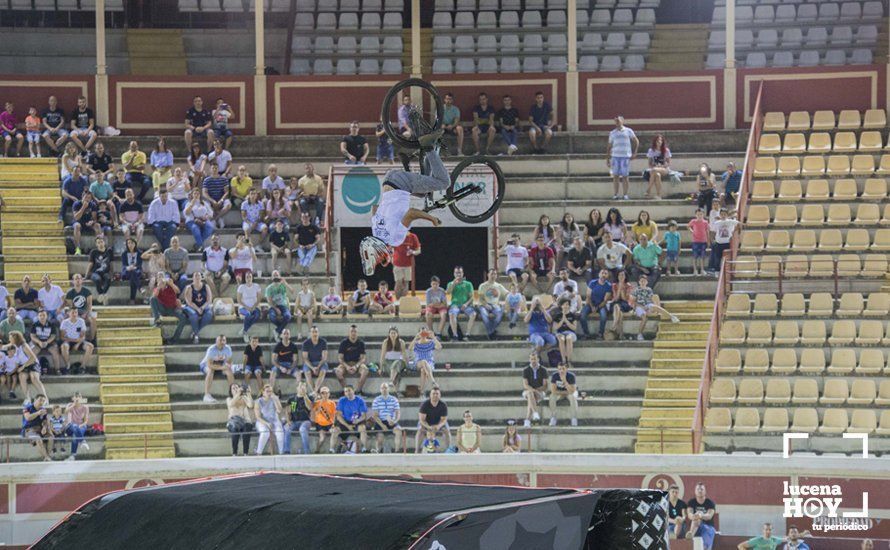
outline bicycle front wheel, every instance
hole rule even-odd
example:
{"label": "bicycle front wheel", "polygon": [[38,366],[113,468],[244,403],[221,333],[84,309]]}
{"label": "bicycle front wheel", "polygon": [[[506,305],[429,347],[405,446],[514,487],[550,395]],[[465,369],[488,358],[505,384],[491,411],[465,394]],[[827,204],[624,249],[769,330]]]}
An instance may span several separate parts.
{"label": "bicycle front wheel", "polygon": [[465,223],[474,224],[483,222],[491,218],[501,205],[505,192],[505,181],[503,173],[500,167],[493,159],[483,156],[474,156],[463,159],[451,172],[451,184],[446,191],[446,196],[450,210],[456,218]]}
{"label": "bicycle front wheel", "polygon": [[402,98],[410,93],[412,88],[420,88],[422,92],[422,99],[419,105],[413,105],[420,113],[419,125],[427,132],[439,129],[442,125],[442,121],[444,114],[444,103],[437,89],[430,83],[418,78],[409,78],[398,83],[389,90],[384,98],[381,110],[381,119],[384,131],[394,144],[406,149],[419,149],[420,145],[415,135],[405,135],[404,129],[399,128],[398,110],[402,103]]}

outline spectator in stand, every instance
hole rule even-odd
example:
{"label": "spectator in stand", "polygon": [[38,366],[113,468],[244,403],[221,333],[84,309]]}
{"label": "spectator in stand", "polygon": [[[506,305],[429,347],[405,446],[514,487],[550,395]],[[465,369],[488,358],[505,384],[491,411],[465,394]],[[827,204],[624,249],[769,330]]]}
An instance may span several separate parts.
{"label": "spectator in stand", "polygon": [[668,222],[668,230],[664,235],[666,259],[665,264],[666,274],[680,275],[679,266],[679,256],[680,252],[681,236],[678,230],[678,223],[673,219]]}
{"label": "spectator in stand", "polygon": [[145,173],[145,167],[147,163],[147,159],[145,153],[138,149],[138,142],[134,140],[129,143],[129,149],[123,153],[121,159],[122,168],[126,171],[126,177],[125,181],[127,187],[136,190],[138,185],[137,197],[141,202],[148,192],[152,185],[151,180]]}
{"label": "spectator in stand", "polygon": [[589,282],[592,278],[592,254],[590,249],[584,245],[584,236],[574,236],[572,243],[572,247],[567,250],[566,255],[566,268],[569,275],[572,279],[578,281]]}
{"label": "spectator in stand", "polygon": [[511,283],[506,298],[505,304],[506,310],[505,312],[509,320],[509,328],[512,329],[516,326],[519,316],[525,312],[525,298],[515,283]]}
{"label": "spectator in stand", "polygon": [[428,431],[432,433],[434,437],[444,435],[446,442],[446,447],[450,447],[451,443],[450,427],[448,424],[448,408],[446,403],[441,400],[441,391],[438,385],[434,385],[430,391],[429,398],[420,405],[419,412],[419,419],[415,439],[415,453],[420,453],[422,439],[426,436]]}
{"label": "spectator in stand", "polygon": [[414,367],[420,374],[420,394],[424,393],[427,382],[435,386],[436,382],[433,374],[435,370],[435,352],[442,349],[442,344],[431,330],[421,327],[418,333],[409,345],[409,351],[414,355]]}
{"label": "spectator in stand", "polygon": [[129,239],[135,233],[135,243],[140,243],[144,233],[144,209],[142,203],[136,200],[135,195],[132,189],[125,190],[125,199],[118,208],[119,222],[121,229],[125,238]]}
{"label": "spectator in stand", "polygon": [[[318,326],[312,325],[309,331],[309,337],[302,344],[301,348],[302,370],[304,376],[307,384],[312,393],[318,393],[321,388],[324,381],[329,370],[328,360],[327,341],[319,336]],[[313,376],[315,380],[313,384]]]}
{"label": "spectator in stand", "polygon": [[151,327],[159,325],[161,316],[169,316],[176,317],[178,322],[172,337],[173,342],[178,340],[188,320],[182,308],[178,297],[180,290],[169,274],[160,272],[156,275],[152,298],[148,301],[151,308],[152,316]]}
{"label": "spectator in stand", "polygon": [[304,211],[300,216],[300,223],[294,230],[297,243],[296,252],[301,269],[302,274],[306,275],[318,252],[322,234],[320,228],[311,221],[309,213]]}
{"label": "spectator in stand", "polygon": [[202,273],[199,271],[192,274],[192,283],[185,287],[183,294],[183,300],[185,303],[184,312],[191,326],[193,333],[193,342],[197,345],[200,341],[200,331],[213,322],[213,296],[211,291],[208,286],[204,283]]}
{"label": "spectator in stand", "polygon": [[83,276],[76,272],[72,277],[72,286],[67,292],[65,296],[66,300],[66,305],[77,310],[78,314],[89,325],[91,338],[95,334],[96,330],[95,320],[96,314],[92,311],[93,301],[92,294],[89,289],[83,287]]}
{"label": "spectator in stand", "polygon": [[609,311],[612,300],[612,286],[609,281],[610,273],[607,269],[600,269],[598,278],[593,280],[588,283],[588,292],[586,301],[580,315],[580,322],[583,333],[586,337],[590,335],[588,324],[588,316],[595,311],[599,317],[599,329],[593,338],[603,339]]}
{"label": "spectator in stand", "polygon": [[[185,175],[180,167],[176,167],[173,171],[169,178],[166,179],[166,185],[172,199],[176,201],[180,210],[184,210],[188,203],[191,195],[192,187],[189,178]],[[155,183],[156,190],[159,187],[160,183]]]}
{"label": "spectator in stand", "polygon": [[474,423],[472,414],[469,410],[465,410],[463,414],[464,423],[456,429],[456,441],[458,449],[461,454],[481,454],[482,431],[479,425]]}
{"label": "spectator in stand", "polygon": [[634,261],[632,268],[635,277],[639,278],[643,275],[647,275],[653,287],[656,285],[660,277],[659,259],[664,250],[652,240],[651,242],[644,232],[640,237],[639,243],[634,247],[632,254]]}
{"label": "spectator in stand", "polygon": [[237,289],[237,294],[238,312],[243,321],[243,325],[239,332],[239,336],[243,337],[245,343],[249,342],[249,335],[247,334],[252,326],[261,318],[262,312],[259,306],[261,287],[253,282],[253,273],[249,271],[244,274],[244,282],[240,284]]}
{"label": "spectator in stand", "polygon": [[412,107],[410,94],[402,94],[402,103],[397,110],[398,128],[404,137],[409,138],[412,136],[412,130],[408,123],[410,111]]}
{"label": "spectator in stand", "polygon": [[[26,343],[23,331],[15,330],[8,333],[9,339],[9,347],[7,353],[7,368],[11,365],[18,371],[19,383],[28,401],[31,399],[30,387],[34,387],[37,393],[46,395],[46,391],[41,379],[41,368],[37,358],[30,345]],[[85,360],[89,360],[90,354],[85,356]]]}
{"label": "spectator in stand", "polygon": [[679,319],[661,306],[659,297],[648,285],[648,277],[643,273],[639,279],[638,286],[630,292],[630,303],[634,310],[635,315],[641,319],[637,340],[644,340],[644,332],[649,315],[654,314],[662,315],[667,317],[674,323],[678,323]]}
{"label": "spectator in stand", "polygon": [[253,246],[254,250],[258,252],[263,252],[262,243],[266,240],[269,230],[267,224],[263,222],[265,211],[265,205],[263,201],[259,199],[259,192],[253,188],[249,193],[247,201],[242,202],[240,209],[242,221],[241,227],[243,232],[246,243],[251,246],[250,234],[255,232],[260,234],[257,244]]}
{"label": "spectator in stand", "polygon": [[568,270],[563,268],[559,270],[558,282],[553,286],[552,295],[555,301],[566,300],[570,300],[573,295],[578,295],[578,283],[569,278]]}
{"label": "spectator in stand", "polygon": [[[646,172],[648,177],[648,186],[645,195],[645,199],[653,198],[656,200],[661,200],[663,179],[668,178],[670,171],[671,153],[663,134],[656,134],[647,153],[648,163],[648,168]],[[653,197],[653,189],[655,193]]]}
{"label": "spectator in stand", "polygon": [[275,270],[271,275],[272,280],[266,288],[264,292],[264,297],[269,304],[268,315],[269,321],[274,325],[276,333],[276,338],[281,335],[283,331],[291,321],[290,303],[289,294],[294,292],[293,288],[281,275],[279,271]]}
{"label": "spectator in stand", "polygon": [[672,484],[669,488],[668,495],[668,532],[670,539],[685,538],[686,503],[679,497],[679,488],[676,484]]}
{"label": "spectator in stand", "polygon": [[738,194],[741,186],[742,172],[738,170],[733,162],[727,163],[726,171],[720,176],[724,186],[724,205],[729,208],[735,208]]}
{"label": "spectator in stand", "polygon": [[518,149],[517,145],[519,113],[517,109],[512,106],[512,99],[508,94],[503,97],[503,106],[496,114],[496,119],[500,128],[500,133],[507,146],[507,151],[508,155],[514,154]]}
{"label": "spectator in stand", "polygon": [[710,229],[715,233],[711,249],[711,254],[708,272],[713,275],[718,277],[722,266],[724,252],[729,249],[733,235],[739,223],[735,218],[735,213],[730,217],[727,209],[720,209],[720,219],[710,225]]}
{"label": "spectator in stand", "polygon": [[193,106],[188,109],[186,113],[184,138],[188,149],[192,151],[193,143],[193,139],[201,139],[205,137],[208,151],[210,149],[216,134],[212,128],[213,118],[212,113],[203,107],[203,100],[201,96],[195,96],[193,100]]}
{"label": "spectator in stand", "polygon": [[603,227],[603,237],[605,237],[606,232],[611,235],[613,241],[619,243],[624,243],[626,239],[626,235],[628,228],[620,212],[617,208],[611,208],[608,212]]}
{"label": "spectator in stand", "polygon": [[[787,541],[782,550],[810,550],[810,546],[800,537],[810,537],[811,535],[808,530],[801,534],[795,525],[789,525],[788,530]],[[863,541],[864,544],[867,541]]]}
{"label": "spectator in stand", "polygon": [[398,392],[399,382],[402,374],[408,367],[408,347],[404,341],[400,338],[398,330],[395,326],[390,326],[386,337],[381,344],[379,363],[380,372],[384,374],[388,373],[390,377],[391,383],[394,389]]}
{"label": "spectator in stand", "polygon": [[8,343],[10,332],[17,331],[24,333],[26,330],[23,320],[16,315],[14,306],[6,309],[6,315],[2,322],[0,320],[0,340],[7,341]]}
{"label": "spectator in stand", "polygon": [[25,275],[22,280],[22,286],[14,292],[13,299],[18,317],[30,324],[34,323],[37,319],[37,312],[40,307],[38,291],[31,287],[31,279],[29,275]]}
{"label": "spectator in stand", "polygon": [[320,306],[320,315],[333,315],[342,316],[344,312],[345,303],[343,303],[342,296],[337,292],[335,286],[329,286],[328,294],[323,297]]}
{"label": "spectator in stand", "polygon": [[632,129],[624,125],[624,117],[619,115],[615,117],[615,128],[610,132],[606,154],[608,158],[607,163],[613,178],[613,200],[619,199],[623,196],[623,200],[629,200],[629,174],[630,162],[636,154],[639,147],[639,140]]}
{"label": "spectator in stand", "polygon": [[712,208],[712,204],[717,197],[716,180],[715,176],[712,172],[708,164],[702,163],[696,176],[698,189],[697,203],[699,208],[705,209],[707,215],[710,215]]}
{"label": "spectator in stand", "polygon": [[364,314],[368,314],[371,301],[371,293],[367,289],[367,282],[363,279],[359,279],[357,282],[357,288],[350,297],[348,301],[347,313]]}
{"label": "spectator in stand", "polygon": [[290,202],[284,196],[285,191],[278,189],[273,189],[269,197],[264,202],[265,220],[270,229],[279,221],[284,225],[285,229],[289,228],[290,220],[290,213],[291,209]]}
{"label": "spectator in stand", "polygon": [[570,212],[565,212],[561,221],[556,227],[556,238],[554,239],[557,252],[556,265],[563,268],[566,254],[572,248],[575,237],[583,238],[583,231],[579,225],[575,222],[574,217]]}
{"label": "spectator in stand", "polygon": [[514,233],[509,238],[503,248],[503,252],[506,257],[506,273],[510,278],[512,283],[516,285],[521,293],[529,282],[530,273],[528,264],[529,253],[527,248],[521,245],[519,234]]}
{"label": "spectator in stand", "polygon": [[232,456],[237,456],[239,438],[242,444],[242,456],[248,456],[250,442],[254,428],[254,424],[250,422],[250,413],[254,405],[248,385],[230,384],[230,395],[226,400],[228,413],[227,430],[231,435],[232,451]]}
{"label": "spectator in stand", "polygon": [[874,542],[870,539],[865,539],[864,541],[863,539],[861,546],[861,550],[874,550]]}
{"label": "spectator in stand", "polygon": [[577,340],[577,321],[578,315],[570,311],[571,303],[567,300],[561,300],[558,311],[553,316],[552,328],[557,341],[562,359],[567,365],[571,365],[574,345]]}
{"label": "spectator in stand", "polygon": [[113,251],[107,246],[106,239],[100,235],[95,240],[96,247],[90,252],[87,272],[86,277],[90,279],[94,284],[96,289],[97,299],[102,303],[107,305],[108,301],[108,296],[107,294],[111,284],[113,276],[112,264],[113,260]]}
{"label": "spectator in stand", "polygon": [[41,133],[41,120],[37,113],[36,107],[32,106],[29,109],[29,113],[25,120],[26,139],[28,143],[30,158],[42,158],[40,143]]}
{"label": "spectator in stand", "polygon": [[204,279],[215,296],[222,296],[233,277],[229,263],[229,253],[228,249],[222,248],[220,244],[220,237],[215,234],[210,238],[211,246],[204,249],[202,254],[203,270]]}
{"label": "spectator in stand", "polygon": [[158,243],[152,243],[146,251],[142,255],[143,264],[145,267],[145,273],[148,277],[148,291],[154,290],[158,273],[166,273],[166,261]]}
{"label": "spectator in stand", "polygon": [[115,169],[113,159],[105,150],[103,142],[97,142],[93,151],[88,154],[82,166],[90,176],[90,179],[95,182],[107,181],[111,180],[114,175]]}
{"label": "spectator in stand", "polygon": [[[63,317],[64,293],[58,285],[53,284],[51,276],[45,273],[42,277],[42,285],[38,292],[38,300],[41,308],[47,312],[48,320],[50,323],[55,324]],[[0,308],[6,305],[6,300],[0,300]]]}
{"label": "spectator in stand", "polygon": [[168,273],[175,282],[179,289],[183,289],[188,283],[188,274],[187,276],[189,256],[188,251],[181,247],[178,236],[173,236],[170,241],[170,247],[165,250],[164,255]]}
{"label": "spectator in stand", "polygon": [[213,212],[212,208],[208,202],[202,198],[200,189],[196,188],[191,191],[189,200],[183,209],[183,217],[186,226],[191,233],[195,241],[192,250],[194,252],[198,252],[204,249],[204,244],[214,233],[216,228],[213,219]]}
{"label": "spectator in stand", "polygon": [[262,181],[261,185],[263,194],[267,197],[271,195],[273,189],[285,190],[287,186],[283,178],[278,173],[278,167],[274,164],[270,164],[267,170],[267,176]]}
{"label": "spectator in stand", "polygon": [[[529,273],[530,277],[530,282],[535,285],[539,292],[546,292],[549,288],[556,276],[555,267],[555,255],[553,249],[546,244],[544,235],[540,233],[536,236],[535,244],[530,250],[529,257],[532,268]],[[546,278],[546,283],[544,287],[539,284],[539,278]]]}
{"label": "spectator in stand", "polygon": [[20,157],[24,142],[24,136],[18,128],[18,121],[14,114],[14,104],[9,101],[5,101],[5,111],[0,112],[0,136],[4,141],[4,147],[3,156],[9,157],[9,147],[14,139],[16,142],[16,156]]}
{"label": "spectator in stand", "polygon": [[306,382],[299,382],[297,386],[296,394],[286,402],[286,408],[287,424],[284,428],[284,445],[283,454],[290,454],[291,450],[291,438],[293,433],[296,432],[300,434],[301,442],[301,454],[306,455],[311,454],[310,443],[310,435],[311,423],[310,419],[313,400],[308,391]]}
{"label": "spectator in stand", "polygon": [[359,379],[356,390],[361,397],[364,384],[370,372],[366,364],[366,358],[365,343],[358,338],[357,328],[354,324],[349,327],[348,337],[341,341],[338,348],[338,358],[339,364],[335,370],[335,374],[342,386],[346,387],[346,377],[358,375]]}
{"label": "spectator in stand", "polygon": [[60,177],[63,183],[63,190],[65,180],[72,174],[75,167],[80,167],[84,172],[83,160],[73,142],[69,142],[65,147],[65,151],[60,158]]}
{"label": "spectator in stand", "polygon": [[50,319],[46,310],[41,309],[38,314],[38,318],[32,326],[30,332],[30,344],[37,358],[49,356],[50,366],[55,374],[60,374],[61,370],[61,359],[58,347],[58,340],[53,323]]}
{"label": "spectator in stand", "polygon": [[618,274],[624,271],[625,266],[631,259],[631,252],[625,245],[620,242],[614,242],[611,233],[607,232],[604,235],[603,243],[597,251],[597,263],[600,269],[605,269],[609,271],[613,280],[617,280]]}
{"label": "spectator in stand", "polygon": [[233,133],[229,127],[229,119],[236,116],[234,111],[230,105],[222,98],[216,98],[215,107],[211,114],[213,122],[213,130],[218,141],[223,140],[226,149],[230,149],[233,138]]}
{"label": "spectator in stand", "polygon": [[[118,222],[116,202],[117,198],[114,192],[114,188],[110,182],[102,177],[102,172],[96,172],[100,177],[91,176],[92,180],[89,187],[90,191],[97,203],[103,203],[111,215],[112,226],[117,229]],[[88,170],[92,170],[87,163],[85,166]]]}
{"label": "spectator in stand", "polygon": [[250,337],[250,341],[245,347],[243,353],[242,366],[245,386],[249,385],[252,375],[257,383],[257,392],[260,393],[263,385],[263,375],[266,369],[264,358],[264,349],[260,344],[259,336],[254,335]]}
{"label": "spectator in stand", "polygon": [[39,393],[32,402],[26,401],[22,410],[22,434],[32,445],[37,448],[40,455],[44,461],[52,461],[49,455],[48,447],[52,444],[47,445],[47,439],[49,435],[49,430],[47,421],[48,413],[46,409],[47,400],[45,395]]}
{"label": "spectator in stand", "polygon": [[73,166],[69,175],[63,178],[61,186],[61,194],[62,198],[58,217],[60,221],[64,221],[66,212],[70,212],[74,204],[81,200],[85,191],[88,191],[89,183],[88,179],[82,175],[81,166],[78,164]]}
{"label": "spectator in stand", "polygon": [[454,103],[454,97],[451,92],[447,92],[443,97],[444,104],[443,119],[442,127],[446,134],[454,135],[456,138],[457,152],[457,156],[462,156],[464,135],[464,130],[461,124],[461,116],[460,109]]}
{"label": "spectator in stand", "polygon": [[48,108],[44,110],[41,116],[43,127],[43,137],[47,144],[55,155],[58,155],[60,148],[68,138],[68,132],[65,126],[65,119],[64,110],[58,106],[58,101],[55,95],[48,98]]}
{"label": "spectator in stand", "polygon": [[167,147],[165,138],[160,137],[156,145],[149,158],[149,163],[152,169],[152,173],[151,178],[154,189],[157,191],[161,183],[166,183],[172,176],[172,170],[174,162],[173,154]]}
{"label": "spectator in stand", "polygon": [[398,453],[401,447],[402,429],[399,424],[400,416],[400,405],[397,397],[390,394],[390,386],[385,382],[380,385],[380,395],[374,398],[368,423],[370,432],[376,434],[376,441],[375,448],[372,452],[379,453],[384,451],[384,438],[388,433],[392,433],[394,437],[394,452]]}
{"label": "spectator in stand", "polygon": [[398,246],[394,248],[392,254],[393,274],[395,282],[395,286],[394,291],[397,298],[400,298],[406,294],[412,282],[413,278],[414,257],[421,255],[421,245],[417,235],[409,231],[406,235],[404,241]]}
{"label": "spectator in stand", "polygon": [[[278,397],[273,391],[272,385],[266,384],[263,388],[262,395],[254,401],[254,415],[256,419],[256,427],[258,434],[258,444],[255,452],[257,456],[261,456],[272,434],[274,434],[278,449],[278,455],[284,452],[284,430],[281,419],[283,408]],[[276,454],[274,446],[269,450],[272,455]]]}
{"label": "spectator in stand", "polygon": [[337,438],[331,434],[336,415],[336,402],[330,399],[330,390],[326,387],[321,387],[311,409],[311,418],[319,437],[316,452],[320,452],[327,435],[331,435],[329,452],[334,454]]}
{"label": "spectator in stand", "polygon": [[[553,128],[554,124],[552,107],[544,99],[544,95],[542,91],[535,92],[535,102],[530,109],[529,114],[529,127],[528,131],[533,153],[538,154],[545,153],[554,132]],[[538,139],[542,139],[542,143],[538,146]]]}
{"label": "spectator in stand", "polygon": [[651,217],[647,210],[641,210],[638,215],[638,219],[630,226],[632,242],[628,243],[630,245],[635,242],[639,243],[641,235],[645,235],[651,242],[656,243],[659,241],[659,231],[657,223],[651,220]]}
{"label": "spectator in stand", "polygon": [[576,378],[574,374],[568,371],[568,365],[564,362],[560,362],[557,367],[557,371],[552,374],[550,381],[550,390],[549,405],[551,416],[549,424],[551,427],[557,425],[557,404],[561,399],[565,399],[569,402],[571,413],[571,426],[576,427],[578,424],[577,418],[578,414],[578,401],[579,393],[577,389]]}
{"label": "spectator in stand", "polygon": [[703,482],[698,482],[695,487],[695,497],[687,502],[687,516],[691,523],[685,535],[686,539],[691,539],[695,537],[701,537],[703,544],[705,550],[711,550],[714,540],[716,532],[713,522],[713,519],[716,513],[716,505],[711,499],[707,498],[706,488]]}
{"label": "spectator in stand", "polygon": [[190,152],[187,158],[189,169],[189,176],[192,180],[192,187],[198,187],[209,172],[207,156],[204,154],[200,144],[194,143],[190,148]]}
{"label": "spectator in stand", "polygon": [[291,236],[282,220],[278,219],[274,223],[269,235],[271,258],[271,269],[277,269],[278,263],[278,257],[281,255],[285,257],[286,261],[285,269],[284,273],[288,276],[292,273],[292,267]]}
{"label": "spectator in stand", "polygon": [[75,245],[75,255],[81,255],[80,246],[81,237],[83,233],[90,234],[101,233],[101,227],[98,221],[98,205],[93,199],[92,195],[88,189],[84,189],[80,199],[74,202],[71,209],[72,213],[72,235]]}
{"label": "spectator in stand", "polygon": [[308,327],[312,327],[314,319],[316,313],[317,303],[316,297],[307,278],[301,279],[301,289],[297,295],[294,304],[294,315],[296,319],[298,331],[298,338],[302,339],[302,332],[303,320],[306,319]]}
{"label": "spectator in stand", "polygon": [[503,319],[504,311],[502,305],[509,291],[497,281],[498,274],[496,269],[491,268],[488,272],[488,279],[479,286],[480,305],[478,307],[478,312],[490,340],[494,339],[497,335],[497,329]]}
{"label": "spectator in stand", "polygon": [[314,207],[314,216],[309,215],[315,220],[316,225],[324,225],[325,219],[325,190],[324,179],[314,172],[314,167],[312,163],[306,163],[304,168],[306,173],[299,179],[298,183],[299,191],[297,196],[299,209],[300,212],[310,212]]}
{"label": "spectator in stand", "polygon": [[367,452],[367,429],[368,411],[366,403],[360,395],[356,395],[355,389],[350,385],[344,385],[344,394],[338,401],[336,411],[336,421],[332,433],[332,439],[339,435],[344,441],[348,441],[349,437],[358,434],[361,445],[361,453]]}
{"label": "spectator in stand", "polygon": [[[752,538],[742,542],[738,546],[738,550],[776,550],[781,544],[789,541],[791,537],[776,537],[772,535],[772,524],[767,522],[762,525],[762,535],[757,537]],[[803,536],[810,536],[809,531],[805,531]]]}
{"label": "spectator in stand", "polygon": [[359,134],[360,127],[358,121],[352,121],[349,126],[349,134],[343,137],[340,144],[340,152],[345,158],[344,163],[348,165],[365,165],[369,152],[369,147],[366,139]]}
{"label": "spectator in stand", "polygon": [[394,164],[394,149],[390,140],[385,131],[384,126],[382,122],[377,124],[375,131],[375,135],[378,140],[376,152],[376,161],[379,166],[383,160],[388,159],[390,165]]}
{"label": "spectator in stand", "polygon": [[84,438],[90,428],[89,407],[80,392],[75,392],[71,399],[71,402],[66,405],[65,412],[66,419],[65,426],[65,435],[71,438],[71,452],[68,460],[74,460],[74,458],[80,450],[90,450],[89,445]]}
{"label": "spectator in stand", "polygon": [[551,224],[549,216],[543,213],[539,218],[539,221],[533,231],[533,236],[532,234],[533,241],[536,241],[539,236],[543,236],[547,246],[554,248],[554,253],[556,252],[554,242],[556,239],[556,228]]}
{"label": "spectator in stand", "polygon": [[298,362],[300,358],[300,346],[295,342],[291,340],[289,329],[284,328],[281,333],[278,341],[274,347],[272,353],[272,365],[270,369],[270,374],[269,383],[274,389],[278,374],[285,376],[292,376],[299,383],[301,376],[302,367]]}
{"label": "spectator in stand", "polygon": [[513,419],[508,419],[502,443],[502,453],[517,453],[521,452],[521,444],[522,438],[518,433],[516,427],[516,421]]}
{"label": "spectator in stand", "polygon": [[249,272],[252,276],[257,259],[255,250],[247,244],[243,234],[239,234],[236,238],[236,243],[234,247],[229,250],[229,259],[235,280],[240,284],[245,281],[245,277]]}
{"label": "spectator in stand", "polygon": [[231,175],[232,167],[232,156],[230,152],[223,147],[223,142],[216,138],[213,143],[213,150],[208,154],[207,159],[208,161],[217,165],[219,175],[228,179]]}
{"label": "spectator in stand", "polygon": [[228,346],[226,337],[221,334],[216,337],[215,343],[208,347],[204,357],[200,363],[199,368],[200,372],[205,375],[204,382],[204,390],[203,403],[217,403],[216,399],[211,395],[211,386],[213,379],[214,372],[218,371],[224,373],[230,387],[236,383],[232,369],[232,348]]}
{"label": "spectator in stand", "polygon": [[[451,303],[449,309],[449,337],[464,341],[468,338],[465,336],[471,334],[476,317],[476,310],[474,306],[474,291],[473,284],[464,278],[464,272],[461,266],[454,267],[454,279],[447,285],[446,293],[451,295]],[[458,317],[465,314],[468,318],[468,326],[466,335],[462,332],[458,323]]]}
{"label": "spectator in stand", "polygon": [[586,246],[591,250],[591,255],[595,255],[602,243],[605,223],[601,213],[598,209],[591,209],[584,224],[584,229]]}
{"label": "spectator in stand", "polygon": [[488,95],[483,91],[478,97],[479,102],[473,109],[473,121],[472,136],[475,149],[475,155],[481,155],[483,150],[480,146],[480,138],[483,134],[486,135],[486,145],[484,150],[487,155],[496,135],[495,120],[495,109],[488,104]]}
{"label": "spectator in stand", "polygon": [[386,314],[395,315],[396,311],[396,299],[393,293],[388,288],[388,282],[381,280],[378,284],[378,291],[374,293],[369,308],[371,314]]}
{"label": "spectator in stand", "polygon": [[81,365],[88,365],[93,352],[94,347],[87,339],[88,330],[85,322],[77,314],[77,310],[73,308],[68,310],[68,317],[60,323],[61,351],[65,366],[64,368],[70,370],[71,366],[70,353],[73,351],[83,351],[84,354]]}
{"label": "spectator in stand", "polygon": [[540,354],[545,349],[557,345],[557,341],[554,335],[550,331],[550,327],[552,322],[552,318],[540,301],[539,297],[535,295],[532,299],[530,308],[523,321],[528,324],[529,340],[533,347],[536,354]]}
{"label": "spectator in stand", "polygon": [[159,189],[159,196],[152,201],[148,209],[147,222],[152,228],[153,232],[159,243],[161,249],[165,250],[170,247],[171,239],[175,234],[181,221],[181,215],[177,203],[169,197],[166,186],[162,185]]}
{"label": "spectator in stand", "polygon": [[698,208],[695,214],[695,218],[687,224],[688,229],[692,232],[693,276],[705,275],[705,259],[710,241],[709,223],[702,208]]}
{"label": "spectator in stand", "polygon": [[548,378],[548,374],[546,368],[541,365],[537,353],[531,353],[529,356],[529,366],[525,367],[522,374],[523,380],[523,388],[522,397],[526,400],[527,408],[526,417],[524,421],[524,427],[531,427],[531,423],[540,421],[539,403],[544,399],[546,393]]}
{"label": "spectator in stand", "polygon": [[236,175],[230,179],[230,199],[236,208],[240,208],[241,203],[246,200],[251,189],[253,189],[253,180],[249,175],[246,166],[240,165],[237,169]]}
{"label": "spectator in stand", "polygon": [[221,228],[225,227],[224,220],[225,214],[231,210],[232,204],[228,197],[229,193],[229,183],[227,178],[219,174],[217,164],[211,162],[210,169],[210,176],[205,178],[201,184],[205,200],[209,202],[214,212],[214,220],[216,227]]}
{"label": "spectator in stand", "polygon": [[438,333],[440,336],[444,335],[445,327],[448,317],[448,312],[447,297],[445,291],[441,288],[439,276],[432,276],[430,283],[430,287],[425,293],[425,314],[426,325],[432,332],[434,316],[439,315]]}

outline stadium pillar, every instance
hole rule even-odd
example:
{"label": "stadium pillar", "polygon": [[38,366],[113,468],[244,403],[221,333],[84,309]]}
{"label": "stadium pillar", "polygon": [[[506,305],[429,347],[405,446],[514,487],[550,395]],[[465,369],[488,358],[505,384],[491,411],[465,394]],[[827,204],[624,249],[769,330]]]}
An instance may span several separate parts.
{"label": "stadium pillar", "polygon": [[265,62],[264,39],[265,34],[264,27],[264,11],[261,7],[265,4],[261,2],[255,2],[255,64],[254,87],[254,121],[255,135],[263,136],[267,134],[267,94],[265,68]]}
{"label": "stadium pillar", "polygon": [[725,34],[726,38],[725,51],[725,65],[723,73],[724,105],[724,129],[732,129],[736,128],[736,112],[737,84],[735,62],[735,0],[727,0],[726,3]]}
{"label": "stadium pillar", "polygon": [[[416,78],[422,78],[421,49],[421,0],[411,0],[411,77]],[[423,103],[423,94],[421,89],[413,86],[410,91],[413,104],[419,104]]]}
{"label": "stadium pillar", "polygon": [[575,132],[579,130],[579,79],[577,69],[577,0],[567,0],[567,41],[568,49],[566,83],[566,123],[568,131]]}
{"label": "stadium pillar", "polygon": [[96,96],[94,99],[97,118],[97,122],[100,127],[105,127],[109,125],[109,106],[106,49],[105,20],[105,0],[96,0],[95,6],[96,46],[96,69],[95,82]]}

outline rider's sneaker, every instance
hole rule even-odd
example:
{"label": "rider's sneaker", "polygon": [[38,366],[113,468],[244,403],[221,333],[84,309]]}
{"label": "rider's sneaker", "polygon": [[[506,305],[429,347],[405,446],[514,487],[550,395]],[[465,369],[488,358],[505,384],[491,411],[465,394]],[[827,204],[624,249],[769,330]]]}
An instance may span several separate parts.
{"label": "rider's sneaker", "polygon": [[441,139],[444,133],[444,129],[438,129],[427,134],[420,136],[418,139],[421,147],[427,148],[431,148],[435,146],[437,142]]}
{"label": "rider's sneaker", "polygon": [[381,264],[387,256],[388,252],[386,243],[377,237],[370,236],[364,238],[360,244],[360,254],[364,276],[373,276],[377,265]]}

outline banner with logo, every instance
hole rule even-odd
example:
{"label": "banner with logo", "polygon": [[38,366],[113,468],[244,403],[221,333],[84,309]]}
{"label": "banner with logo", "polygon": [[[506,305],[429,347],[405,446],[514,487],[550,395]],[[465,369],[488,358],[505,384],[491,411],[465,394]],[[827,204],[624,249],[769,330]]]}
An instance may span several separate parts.
{"label": "banner with logo", "polygon": [[[334,203],[333,207],[334,227],[370,227],[373,207],[378,204],[382,193],[383,176],[390,170],[398,167],[398,165],[362,166],[334,165],[332,174]],[[485,193],[493,194],[494,184],[494,174],[486,167],[479,165],[478,169],[471,167],[462,173],[457,183],[457,187],[471,183],[477,183],[482,185]],[[442,225],[448,227],[490,227],[493,222],[493,217],[480,224],[467,224],[456,219],[447,207],[430,213],[442,220]],[[424,199],[412,196],[411,207],[423,210]],[[435,200],[445,195],[445,191],[434,193]],[[455,163],[446,163],[446,167],[450,173]]]}

